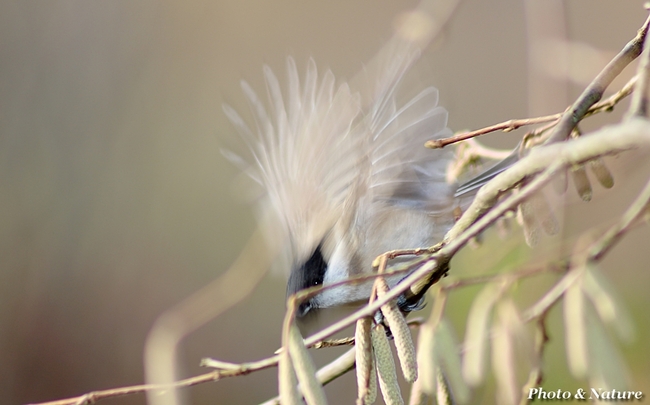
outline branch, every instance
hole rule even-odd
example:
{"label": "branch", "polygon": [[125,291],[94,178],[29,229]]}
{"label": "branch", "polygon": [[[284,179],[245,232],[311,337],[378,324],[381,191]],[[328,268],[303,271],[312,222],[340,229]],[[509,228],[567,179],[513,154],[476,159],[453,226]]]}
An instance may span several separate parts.
{"label": "branch", "polygon": [[35,404],[31,405],[82,405],[91,404],[101,399],[117,397],[131,394],[142,393],[152,391],[161,391],[194,386],[202,383],[218,381],[226,377],[233,377],[276,366],[279,356],[276,355],[256,362],[242,363],[238,369],[218,370],[181,380],[171,384],[145,384],[118,388],[96,391],[91,392],[80,396]]}
{"label": "branch", "polygon": [[[176,398],[175,372],[177,347],[185,336],[196,330],[249,295],[263,278],[272,259],[273,248],[265,246],[262,228],[258,227],[233,265],[222,275],[172,308],[164,312],[155,322],[145,344],[145,380],[150,383],[146,387],[161,385],[170,393],[166,395],[155,395],[148,399],[153,404],[166,404],[170,398]],[[142,389],[149,393],[153,388]],[[247,277],[241,277],[246,272]],[[209,382],[211,376],[206,376]],[[217,301],[214,297],[221,297]]]}
{"label": "branch", "polygon": [[[557,143],[566,139],[579,121],[590,112],[601,111],[607,102],[595,104],[602,96],[605,89],[624,67],[640,54],[650,22],[649,18],[632,41],[609,63],[577,100],[560,118],[546,145],[538,148],[507,171],[499,175],[479,191],[475,200],[464,215],[447,234],[440,249],[412,249],[389,252],[381,256],[385,261],[401,255],[425,255],[398,266],[400,272],[415,270],[384,295],[345,318],[306,339],[305,344],[310,346],[349,326],[361,318],[374,315],[380,307],[406,293],[419,295],[446,273],[446,265],[453,255],[507,212],[513,210],[547,183],[556,174],[575,164],[579,164],[595,158],[643,146],[650,145],[650,122],[634,117],[621,124],[599,130],[591,135],[564,143]],[[215,294],[205,294],[210,288],[225,289],[229,284],[230,271],[212,285],[171,311],[157,323],[153,336],[158,332],[172,330],[173,338],[167,341],[165,356],[173,364],[175,347],[186,334],[196,329],[244,296],[238,283],[238,297],[227,295],[230,299],[219,302],[214,301]],[[238,364],[220,363],[221,369],[168,384],[146,384],[92,392],[72,398],[42,403],[41,405],[69,405],[89,404],[101,399],[148,391],[168,391],[277,366],[280,356],[276,355],[256,362]],[[590,260],[599,260],[636,222],[645,211],[650,200],[650,181],[642,193],[623,216],[620,222],[611,227],[602,237],[591,245]],[[560,297],[577,276],[575,271],[571,271],[525,313],[527,321],[540,318]],[[646,44],[643,59],[639,69],[639,83],[631,109],[633,116],[646,115],[650,65],[650,45]],[[350,369],[349,361],[337,362],[319,376],[338,376]],[[234,267],[253,267],[267,261],[260,259],[257,251],[247,256],[256,262],[251,264],[241,258]],[[501,124],[501,130],[542,122],[530,119],[525,122],[514,120]],[[630,81],[626,87],[610,99],[616,102],[628,94],[634,84]],[[497,204],[499,198],[508,190],[521,184],[527,182],[518,193],[510,195]],[[246,290],[252,290],[259,279],[250,276]],[[294,303],[310,294],[314,295],[319,290],[309,290],[302,295],[298,294]],[[359,278],[345,283],[387,275],[387,273]],[[543,117],[550,122],[559,119],[555,116]]]}
{"label": "branch", "polygon": [[634,39],[631,40],[606,66],[583,92],[570,109],[565,112],[547,141],[549,144],[563,141],[567,139],[578,123],[585,115],[591,106],[600,100],[605,90],[627,65],[640,55],[650,23],[650,15],[646,20]]}
{"label": "branch", "polygon": [[[464,214],[445,237],[445,241],[455,241],[462,235],[477,236],[472,232],[465,232],[476,221],[489,211],[489,220],[480,222],[480,233],[507,211],[513,209],[548,182],[552,176],[569,167],[596,158],[650,145],[650,123],[642,119],[632,119],[623,123],[601,129],[587,136],[581,137],[566,143],[548,145],[536,148],[532,153],[519,161],[508,170],[500,174],[479,190],[475,199]],[[496,203],[499,197],[526,179],[540,173],[544,173],[522,188],[517,195],[508,197],[503,203],[490,210]],[[543,180],[538,179],[543,176]]]}
{"label": "branch", "polygon": [[[422,280],[430,281],[444,274],[444,264],[473,238],[482,232],[508,211],[512,210],[549,182],[554,175],[570,166],[603,156],[650,145],[650,122],[642,119],[632,119],[621,124],[604,128],[589,135],[567,143],[544,146],[536,149],[535,152],[520,161],[507,171],[498,176],[480,190],[475,200],[467,211],[445,237],[445,242],[441,249],[431,255],[409,262],[410,266],[419,265],[417,269],[399,283],[381,298],[306,339],[306,344],[311,345],[328,337],[344,329],[362,317],[371,316],[384,304],[410,289],[410,294],[419,294],[428,287],[424,285]],[[515,194],[509,196],[499,204],[493,205],[503,192],[522,182],[527,177],[543,172]]]}
{"label": "branch", "polygon": [[628,230],[633,226],[648,213],[648,209],[650,202],[650,180],[640,194],[621,217],[620,221],[608,229],[598,240],[593,243],[588,251],[588,255],[587,260],[592,261],[597,261],[601,260],[603,256],[607,254],[614,245],[619,242]]}
{"label": "branch", "polygon": [[520,405],[528,404],[530,402],[527,397],[530,389],[535,387],[539,387],[543,380],[543,372],[542,368],[544,351],[549,340],[548,334],[547,333],[546,320],[547,311],[540,316],[537,320],[535,331],[534,353],[535,359],[535,364],[531,370],[527,381],[522,390],[522,394],[520,402]]}
{"label": "branch", "polygon": [[589,245],[587,249],[576,258],[574,258],[572,268],[560,281],[539,300],[527,310],[523,319],[527,322],[540,317],[561,298],[568,287],[580,277],[585,263],[590,262],[600,261],[611,249],[644,214],[647,213],[650,202],[650,180],[640,194],[624,213],[618,222],[613,225],[600,237]]}
{"label": "branch", "polygon": [[634,115],[643,117],[647,117],[648,99],[648,90],[650,86],[650,41],[646,40],[643,46],[643,54],[637,70],[637,75],[639,78],[639,82],[638,91],[636,91],[631,102],[629,112],[630,116]]}
{"label": "branch", "polygon": [[[321,384],[325,385],[348,372],[354,368],[355,364],[355,348],[353,347],[337,358],[317,371],[316,377]],[[280,397],[277,396],[266,401],[259,405],[280,405]]]}
{"label": "branch", "polygon": [[537,266],[507,273],[499,273],[495,274],[478,276],[474,277],[456,280],[447,283],[440,288],[443,290],[448,291],[468,286],[496,282],[507,278],[513,280],[521,279],[541,274],[545,274],[550,271],[553,272],[566,272],[569,266],[567,261],[559,261],[556,263]]}
{"label": "branch", "polygon": [[[496,131],[510,132],[522,127],[546,123],[552,124],[543,128],[548,129],[555,126],[564,113],[556,113],[550,115],[520,119],[513,119],[472,131],[459,133],[449,137],[436,140],[430,140],[425,143],[425,147],[433,149],[439,148],[443,148],[449,145],[464,141]],[[606,99],[592,105],[586,112],[585,117],[600,113],[606,111],[610,111],[622,100],[631,94],[637,81],[637,76],[634,76],[617,92]],[[571,108],[569,106],[565,112]]]}
{"label": "branch", "polygon": [[430,140],[425,143],[425,147],[433,149],[440,148],[482,135],[496,131],[511,132],[521,127],[557,121],[561,117],[562,113],[558,113],[550,115],[532,118],[518,119],[513,119],[489,126],[477,130],[455,134],[449,137],[435,140]]}

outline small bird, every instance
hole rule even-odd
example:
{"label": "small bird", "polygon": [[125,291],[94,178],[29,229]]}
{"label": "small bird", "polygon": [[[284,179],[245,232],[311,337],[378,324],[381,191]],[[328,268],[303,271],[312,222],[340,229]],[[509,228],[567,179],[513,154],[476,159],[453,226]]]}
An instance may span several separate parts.
{"label": "small bird", "polygon": [[[253,128],[230,106],[224,104],[224,112],[248,145],[252,157],[247,160],[230,153],[225,154],[263,188],[264,196],[257,201],[260,209],[270,213],[274,221],[267,231],[271,239],[283,241],[289,275],[287,290],[288,295],[313,286],[330,284],[371,272],[373,259],[385,251],[403,248],[427,247],[439,242],[454,222],[455,185],[446,181],[446,170],[454,155],[451,149],[430,150],[424,147],[425,141],[450,136],[451,132],[447,127],[447,111],[438,104],[438,90],[429,86],[404,103],[398,103],[398,89],[403,76],[419,55],[418,51],[403,52],[398,50],[382,61],[376,75],[366,74],[367,85],[358,90],[347,83],[338,83],[330,70],[319,75],[314,59],[309,59],[302,81],[293,58],[287,58],[287,90],[283,92],[280,81],[268,66],[263,67],[266,84],[267,102],[263,101],[247,82],[240,83],[254,117]],[[326,289],[299,306],[298,317],[316,309],[331,307],[367,300],[371,294],[372,281]],[[391,287],[405,276],[401,275],[387,279]]]}

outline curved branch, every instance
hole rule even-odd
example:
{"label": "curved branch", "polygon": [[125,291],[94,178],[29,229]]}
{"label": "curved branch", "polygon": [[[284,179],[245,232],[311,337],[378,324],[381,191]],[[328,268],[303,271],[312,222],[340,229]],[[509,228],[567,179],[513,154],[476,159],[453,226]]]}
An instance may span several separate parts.
{"label": "curved branch", "polygon": [[548,144],[559,142],[566,140],[579,122],[585,115],[588,111],[590,107],[600,100],[605,90],[611,83],[623,70],[630,63],[641,54],[643,46],[650,24],[650,15],[646,20],[634,39],[631,40],[606,66],[582,93],[574,103],[570,109],[565,112],[547,141]]}
{"label": "curved branch", "polygon": [[[527,156],[515,164],[508,170],[500,174],[478,191],[475,199],[460,219],[448,233],[445,237],[445,241],[454,242],[461,236],[469,235],[476,236],[473,232],[465,232],[471,226],[489,210],[490,220],[481,222],[482,226],[478,232],[481,232],[507,210],[515,209],[516,205],[547,183],[551,176],[564,168],[596,158],[650,145],[650,123],[643,119],[632,119],[623,123],[603,128],[591,134],[565,143],[542,146],[535,149]],[[494,209],[490,210],[502,194],[522,183],[526,178],[544,172],[544,182],[534,180],[520,190],[516,197],[510,197]],[[504,208],[498,208],[507,202],[509,202]],[[532,183],[536,183],[536,187],[531,187]],[[510,202],[517,200],[517,204]]]}

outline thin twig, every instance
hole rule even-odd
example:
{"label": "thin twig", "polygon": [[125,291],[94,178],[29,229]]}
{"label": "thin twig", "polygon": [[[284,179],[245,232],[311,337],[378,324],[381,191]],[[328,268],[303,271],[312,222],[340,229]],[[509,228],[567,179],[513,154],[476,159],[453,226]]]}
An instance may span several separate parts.
{"label": "thin twig", "polygon": [[565,275],[565,276],[548,291],[534,304],[526,311],[524,312],[523,317],[524,322],[530,322],[540,317],[559,301],[568,287],[574,283],[581,275],[581,269],[576,269],[574,268]]}
{"label": "thin twig", "polygon": [[150,391],[165,391],[165,390],[189,387],[208,382],[220,381],[222,378],[231,377],[247,374],[251,372],[273,367],[277,364],[279,356],[272,356],[256,362],[244,363],[240,364],[238,369],[228,370],[218,370],[181,380],[171,384],[146,384],[103,390],[95,391],[76,397],[39,403],[33,405],[73,405],[77,404],[81,405],[90,404],[102,399],[117,397],[131,394],[142,393]]}
{"label": "thin twig", "polygon": [[636,58],[641,53],[643,45],[650,23],[650,16],[649,16],[637,34],[605,67],[583,92],[570,109],[565,112],[547,141],[548,144],[564,141],[568,138],[575,127],[585,115],[591,106],[600,100],[605,90],[618,75],[622,72],[624,68]]}
{"label": "thin twig", "polygon": [[617,222],[613,225],[600,237],[589,245],[587,249],[582,253],[574,254],[572,269],[552,288],[539,300],[525,312],[524,318],[527,322],[540,317],[562,297],[567,288],[580,277],[585,263],[590,262],[600,261],[610,250],[644,214],[647,210],[650,203],[650,180],[640,194]]}
{"label": "thin twig", "polygon": [[[234,264],[221,276],[161,315],[156,321],[150,332],[145,345],[145,373],[147,382],[154,385],[161,384],[166,386],[168,393],[164,395],[153,395],[149,399],[152,404],[178,403],[174,384],[176,365],[176,354],[178,346],[183,338],[228,309],[249,295],[263,278],[273,257],[271,247],[266,249],[262,231],[259,227],[252,236]],[[241,274],[245,272],[249,275],[242,279]],[[220,297],[219,301],[213,298]]]}
{"label": "thin twig", "polygon": [[330,336],[344,329],[363,317],[374,315],[384,304],[396,298],[407,290],[411,284],[433,271],[438,269],[436,258],[440,255],[439,253],[428,258],[420,259],[419,267],[408,276],[406,277],[384,295],[378,298],[371,304],[364,306],[348,316],[318,332],[306,339],[306,344],[309,346]]}
{"label": "thin twig", "polygon": [[617,92],[604,100],[600,101],[592,106],[588,111],[586,116],[589,116],[603,112],[611,111],[619,102],[631,94],[636,87],[638,75],[635,75]]}
{"label": "thin twig", "polygon": [[467,153],[484,158],[495,160],[500,160],[504,159],[513,151],[507,150],[491,148],[484,146],[474,139],[470,139],[463,145],[467,145],[468,149]]}
{"label": "thin twig", "polygon": [[631,116],[635,115],[638,116],[647,117],[648,99],[648,90],[650,87],[650,41],[646,39],[643,48],[642,57],[637,69],[638,83],[639,83],[638,88],[633,97],[631,102],[628,115]]}
{"label": "thin twig", "polygon": [[[465,228],[453,238],[448,239],[448,243],[429,258],[420,259],[420,267],[415,270],[384,295],[372,303],[358,310],[352,314],[316,333],[306,340],[308,345],[324,339],[344,329],[364,316],[371,316],[383,305],[411,288],[412,293],[421,293],[421,291],[413,291],[413,286],[417,285],[421,280],[434,274],[440,274],[439,262],[444,263],[473,238],[494,222],[507,211],[512,209],[549,181],[552,175],[564,165],[555,160],[555,164],[548,169],[548,173],[540,175],[525,188],[515,195],[511,195],[508,199],[470,226]],[[590,141],[595,135],[585,139]],[[650,137],[650,128],[648,128],[648,137]]]}
{"label": "thin twig", "polygon": [[[650,143],[650,125],[644,120],[633,119],[615,127],[604,128],[590,136],[575,140],[568,144],[544,146],[495,179],[479,195],[468,211],[446,236],[446,244],[437,252],[411,262],[409,266],[420,266],[386,294],[347,317],[306,339],[306,345],[312,345],[343,329],[362,317],[371,316],[383,305],[410,289],[414,293],[421,293],[422,280],[443,276],[445,264],[456,252],[493,223],[507,211],[511,210],[547,183],[553,175],[572,164],[579,163],[601,156],[616,153]],[[649,18],[639,33],[599,75],[578,100],[572,109],[563,115],[558,126],[549,139],[549,143],[565,139],[578,122],[602,95],[603,90],[619,72],[640,53],[642,44],[648,29]],[[88,404],[101,399],[142,392],[172,390],[248,373],[277,365],[279,356],[275,355],[257,362],[243,363],[238,369],[218,370],[168,384],[147,384],[92,392],[72,398],[42,403],[40,405],[61,405]],[[602,244],[594,247],[599,253],[593,255],[594,260],[598,259],[608,251],[634,222],[644,207],[635,203],[632,208],[639,210],[633,218],[624,215],[625,223],[605,234]],[[554,295],[547,294],[526,313],[528,320],[537,319],[560,298],[563,288],[554,288]],[[541,172],[515,195],[511,195],[495,206],[497,199],[504,191],[520,183],[526,178]],[[192,327],[183,329],[186,333],[214,316],[214,308],[207,312],[203,312],[208,307],[202,307],[200,313],[192,315]],[[387,258],[403,254],[415,255],[432,252],[426,249],[393,251]],[[291,324],[291,308],[297,304],[295,300],[285,319],[285,327]],[[648,200],[649,184],[637,201]],[[572,281],[566,275],[562,287]],[[178,340],[185,335],[180,333]],[[368,279],[378,276],[372,274]]]}
{"label": "thin twig", "polygon": [[[572,164],[601,156],[650,144],[650,125],[646,120],[633,119],[617,126],[604,128],[587,137],[582,137],[569,143],[541,147],[533,154],[526,157],[508,172],[512,174],[495,178],[481,197],[477,197],[475,212],[483,212],[482,206],[493,200],[490,193],[499,194],[498,189],[502,187],[509,187],[523,178],[539,172],[544,166],[548,169],[524,187],[520,192],[505,199],[482,217],[476,216],[468,223],[458,222],[447,236],[447,243],[433,255],[418,258],[408,266],[420,266],[385,295],[347,317],[306,339],[305,343],[309,346],[321,341],[355,322],[362,317],[371,316],[383,305],[401,294],[432,273],[440,272],[438,261],[443,262],[451,257],[471,239],[487,228],[506,212],[511,210],[548,182],[554,173]],[[155,390],[164,390],[192,386],[202,383],[245,374],[277,365],[280,356],[276,355],[256,362],[242,364],[239,370],[218,370],[169,384],[147,384],[93,392],[77,397],[43,403],[39,405],[61,405],[86,404],[105,398]],[[534,305],[527,313],[528,320],[537,317],[544,309]],[[413,255],[416,250],[393,251],[390,255],[396,255],[406,252]],[[378,275],[368,275],[366,279],[370,279]],[[543,304],[550,304],[547,300]]]}
{"label": "thin twig", "polygon": [[[317,371],[316,377],[321,384],[325,385],[353,369],[355,364],[355,348],[351,348],[343,354]],[[280,400],[279,395],[266,401],[259,405],[280,405]]]}
{"label": "thin twig", "polygon": [[449,137],[435,140],[430,140],[425,143],[425,147],[433,149],[440,148],[466,140],[489,133],[498,131],[507,132],[513,131],[521,127],[551,122],[555,122],[561,117],[562,113],[558,113],[550,115],[532,118],[518,119],[513,119],[489,126],[477,130],[455,134]]}
{"label": "thin twig", "polygon": [[346,337],[345,338],[335,339],[327,339],[320,342],[315,343],[312,348],[316,349],[336,347],[343,346],[353,346],[355,343],[355,337]]}
{"label": "thin twig", "polygon": [[[424,280],[442,276],[446,270],[439,264],[444,264],[473,238],[485,230],[508,211],[512,210],[550,181],[554,175],[572,165],[605,155],[617,153],[650,144],[650,123],[640,119],[635,119],[613,126],[603,128],[587,137],[582,137],[566,144],[551,145],[538,148],[535,153],[524,158],[509,170],[498,176],[482,189],[466,213],[445,236],[446,243],[440,250],[428,257],[419,258],[414,261],[420,266],[382,297],[306,339],[308,345],[324,339],[352,324],[362,317],[372,315],[384,304],[408,290],[413,294],[420,294],[425,287]],[[501,193],[526,178],[545,170],[517,193],[509,196],[496,206],[494,205]]]}
{"label": "thin twig", "polygon": [[[497,210],[491,209],[503,193],[522,183],[525,179],[543,171],[548,174],[552,166],[554,174],[575,164],[584,162],[595,158],[613,154],[650,144],[650,125],[646,120],[637,119],[627,121],[615,126],[605,127],[593,133],[589,136],[581,137],[568,143],[548,145],[536,148],[535,152],[525,157],[515,164],[508,170],[500,174],[479,190],[475,199],[460,219],[448,233],[445,237],[445,241],[455,241],[461,235],[472,234],[465,231],[489,210],[490,218],[495,221],[494,215],[502,215],[506,210]],[[531,190],[530,195],[539,188],[531,189],[529,184],[520,190]],[[547,178],[538,188],[551,179]],[[525,199],[520,196],[517,200],[521,202]],[[489,222],[484,224],[485,228],[493,222]],[[515,209],[513,205],[507,209]]]}
{"label": "thin twig", "polygon": [[[459,133],[449,137],[436,140],[430,140],[425,143],[425,147],[433,149],[446,147],[446,146],[470,139],[496,131],[510,132],[522,127],[539,124],[550,123],[550,125],[542,127],[546,130],[556,125],[558,121],[564,113],[556,113],[550,115],[520,119],[513,119],[472,131]],[[585,115],[585,117],[606,111],[610,111],[617,104],[632,93],[637,79],[636,75],[627,82],[623,88],[606,99],[598,102],[590,107]]]}
{"label": "thin twig", "polygon": [[[310,347],[314,349],[319,349],[335,347],[346,346],[351,346],[355,344],[355,337],[344,337],[346,338],[334,339],[328,339],[315,343]],[[424,322],[424,318],[415,318],[407,320],[407,325],[413,329],[417,328]]]}
{"label": "thin twig", "polygon": [[[555,159],[546,161],[547,169],[523,187],[519,193],[510,196],[484,216],[478,215],[479,221],[471,221],[472,225],[459,226],[463,231],[454,238],[446,238],[448,244],[430,258],[423,260],[421,267],[416,270],[385,295],[367,306],[318,333],[306,341],[317,340],[321,336],[328,336],[346,327],[362,317],[371,315],[385,302],[396,297],[410,288],[411,290],[425,279],[440,271],[440,264],[445,264],[450,257],[473,237],[482,231],[507,211],[512,209],[541,188],[558,172],[571,164],[580,163],[596,157],[617,152],[648,143],[650,134],[647,122],[635,121],[633,125],[629,122],[616,128],[627,135],[618,137],[627,139],[618,145],[612,139],[612,132],[608,129],[601,130],[588,139],[574,141],[571,145],[561,145],[560,150],[555,150],[550,146],[546,147],[546,152],[552,151]],[[604,89],[626,64],[638,55],[632,41],[621,54],[610,63],[574,105],[571,114],[565,113],[560,120],[560,129],[556,129],[549,139],[549,144],[558,141],[558,134],[562,134],[568,116],[581,119],[592,105],[599,100]],[[509,182],[509,187],[520,183],[528,176],[542,169],[530,170],[524,175],[515,173],[514,178],[521,176],[518,180]],[[498,190],[492,198],[486,198],[492,207],[503,190]],[[644,37],[648,27],[648,19],[638,37]],[[607,147],[602,149],[595,145],[596,141],[605,141]],[[564,156],[567,161],[557,160],[557,156]],[[568,134],[575,126],[576,120],[570,127]],[[534,166],[536,162],[529,160],[529,164]],[[505,179],[511,176],[499,176]],[[537,152],[534,157],[539,157]],[[385,266],[383,259],[381,264]]]}
{"label": "thin twig", "polygon": [[448,291],[468,286],[480,284],[484,284],[498,281],[504,278],[515,279],[527,278],[535,275],[546,274],[549,272],[566,272],[568,268],[568,262],[564,260],[555,263],[528,268],[522,270],[506,273],[501,273],[489,275],[485,275],[462,279],[452,281],[440,286],[443,290]]}
{"label": "thin twig", "polygon": [[606,255],[613,246],[620,241],[627,231],[633,226],[648,212],[648,208],[650,204],[650,180],[639,195],[622,216],[619,222],[611,227],[597,240],[593,243],[589,250],[587,259],[590,261],[600,261],[604,255]]}
{"label": "thin twig", "polygon": [[535,363],[530,372],[528,380],[523,388],[520,403],[520,405],[524,405],[530,402],[528,394],[531,388],[538,387],[540,386],[543,380],[543,370],[542,368],[544,351],[549,340],[546,325],[546,319],[548,312],[547,311],[537,318],[535,332],[534,352],[535,356]]}

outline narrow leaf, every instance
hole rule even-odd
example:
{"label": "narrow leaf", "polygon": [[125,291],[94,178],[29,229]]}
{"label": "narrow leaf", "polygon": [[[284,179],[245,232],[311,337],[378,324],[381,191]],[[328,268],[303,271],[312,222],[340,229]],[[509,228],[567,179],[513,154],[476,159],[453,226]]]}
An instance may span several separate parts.
{"label": "narrow leaf", "polygon": [[518,218],[523,229],[526,243],[530,246],[533,247],[539,243],[540,235],[539,227],[536,218],[533,203],[529,200],[528,200],[521,203],[518,207]]}
{"label": "narrow leaf", "polygon": [[325,395],[322,384],[318,380],[316,376],[316,369],[305,345],[302,337],[296,325],[292,324],[289,330],[289,353],[297,376],[306,401],[308,405],[323,405],[327,404]]}
{"label": "narrow leaf", "polygon": [[437,377],[437,358],[434,345],[435,345],[434,336],[434,327],[428,323],[421,325],[418,338],[418,348],[417,357],[419,368],[419,377],[417,381],[420,387],[421,391],[429,395],[434,395],[436,391]]}
{"label": "narrow leaf", "polygon": [[435,330],[434,337],[434,347],[435,355],[440,366],[439,368],[443,370],[446,382],[457,403],[465,403],[469,401],[470,391],[462,375],[462,370],[459,346],[457,342],[450,324],[446,319],[442,319]]}
{"label": "narrow leaf", "polygon": [[383,326],[380,324],[373,328],[371,334],[376,367],[379,381],[379,385],[386,405],[395,405],[404,403],[397,380],[394,361],[385,330]]}
{"label": "narrow leaf", "polygon": [[583,201],[590,201],[593,195],[591,184],[587,176],[586,170],[584,166],[580,165],[572,168],[571,172],[575,188],[578,194]]}
{"label": "narrow leaf", "polygon": [[515,372],[515,346],[514,331],[511,326],[511,318],[518,315],[512,313],[515,309],[511,301],[501,302],[498,308],[498,320],[493,327],[492,358],[493,367],[497,385],[497,393],[499,402],[503,404],[512,405],[516,404],[519,396],[519,387],[517,383]]}
{"label": "narrow leaf", "polygon": [[614,180],[612,175],[602,158],[598,158],[589,162],[589,166],[592,172],[600,184],[607,189],[612,188],[614,184]]}
{"label": "narrow leaf", "polygon": [[569,286],[564,294],[564,300],[563,304],[564,314],[566,349],[568,365],[573,375],[577,378],[581,378],[585,377],[589,366],[587,344],[587,334],[585,322],[585,311],[583,291],[581,286],[582,276]]}
{"label": "narrow leaf", "polygon": [[611,325],[618,335],[624,341],[629,342],[633,339],[634,333],[634,327],[629,315],[624,309],[623,304],[617,301],[614,295],[607,287],[607,281],[603,279],[595,267],[590,266],[585,275],[583,288],[585,293],[590,300],[603,323]]}
{"label": "narrow leaf", "polygon": [[502,293],[503,286],[499,284],[493,283],[487,285],[475,298],[469,313],[464,344],[465,351],[462,370],[465,381],[474,387],[483,381],[485,374],[485,361],[487,346],[487,342],[488,326],[494,305]]}
{"label": "narrow leaf", "polygon": [[284,349],[281,353],[278,365],[279,371],[278,370],[279,386],[279,396],[282,404],[293,405],[298,405],[302,404],[302,396],[299,392],[297,386],[298,383],[288,350]]}

